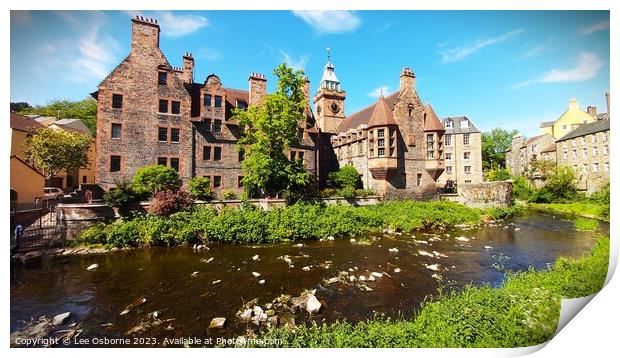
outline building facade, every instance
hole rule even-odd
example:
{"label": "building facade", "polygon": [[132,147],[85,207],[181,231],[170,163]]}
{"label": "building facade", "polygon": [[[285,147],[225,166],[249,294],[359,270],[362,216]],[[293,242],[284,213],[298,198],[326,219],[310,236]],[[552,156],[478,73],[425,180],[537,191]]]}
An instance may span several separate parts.
{"label": "building facade", "polygon": [[596,107],[589,106],[585,112],[580,108],[579,101],[575,98],[573,98],[569,101],[567,110],[555,121],[545,122],[541,123],[540,128],[540,135],[548,134],[557,139],[562,137],[578,127],[579,125],[596,121],[597,119]]}
{"label": "building facade", "polygon": [[443,127],[445,128],[445,135],[444,139],[445,147],[445,171],[439,178],[439,183],[444,186],[449,180],[456,184],[458,189],[461,185],[471,183],[475,184],[483,182],[482,163],[481,140],[481,133],[470,119],[464,116],[459,117],[447,117],[442,120]]}
{"label": "building facade", "polygon": [[531,171],[532,167],[531,165],[532,161],[543,160],[545,159],[545,153],[549,159],[549,148],[555,144],[555,138],[548,134],[544,134],[532,137],[527,139],[519,134],[513,138],[511,146],[506,152],[506,165],[509,169],[512,175],[516,176],[533,175]]}
{"label": "building facade", "polygon": [[11,112],[10,115],[11,140],[10,165],[10,178],[11,204],[30,204],[43,197],[45,182],[45,177],[29,163],[27,156],[24,149],[26,139],[38,129],[45,127],[30,118]]}

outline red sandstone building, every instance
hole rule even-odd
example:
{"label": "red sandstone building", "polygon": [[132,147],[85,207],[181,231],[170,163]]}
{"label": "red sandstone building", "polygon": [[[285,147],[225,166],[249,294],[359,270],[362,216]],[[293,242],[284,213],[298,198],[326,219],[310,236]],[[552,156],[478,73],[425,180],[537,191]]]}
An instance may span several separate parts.
{"label": "red sandstone building", "polygon": [[[241,129],[232,114],[232,110],[261,104],[266,94],[266,77],[258,73],[250,73],[247,90],[227,88],[216,74],[211,74],[202,82],[194,82],[194,60],[190,52],[183,55],[183,68],[172,67],[159,47],[160,29],[156,20],[137,17],[132,19],[132,35],[131,52],[100,84],[98,90],[92,94],[98,101],[96,179],[103,187],[110,188],[122,179],[130,179],[138,168],[148,165],[159,164],[176,168],[184,182],[195,176],[208,176],[217,194],[224,190],[241,191],[243,153],[238,150],[236,144],[241,135]],[[345,94],[328,57],[314,102],[314,112],[308,106],[305,120],[299,124],[301,142],[289,151],[290,159],[302,160],[308,170],[323,184],[328,173],[347,163],[355,165],[360,173],[365,186],[386,197],[412,198],[423,199],[433,197],[437,190],[437,179],[444,170],[442,142],[444,129],[431,107],[422,105],[415,89],[415,74],[406,67],[401,74],[399,91],[350,116],[345,115]],[[309,80],[305,87],[306,99],[310,100]]]}

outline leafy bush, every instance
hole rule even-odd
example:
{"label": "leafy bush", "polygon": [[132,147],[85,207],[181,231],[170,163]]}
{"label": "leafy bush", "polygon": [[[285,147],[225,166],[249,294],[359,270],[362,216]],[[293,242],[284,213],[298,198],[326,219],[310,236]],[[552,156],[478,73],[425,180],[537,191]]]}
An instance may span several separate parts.
{"label": "leafy bush", "polygon": [[209,201],[213,199],[214,194],[211,188],[211,183],[209,177],[194,177],[189,180],[188,185],[188,193],[194,198],[198,200]]}
{"label": "leafy bush", "polygon": [[328,186],[332,188],[341,189],[349,187],[353,188],[353,189],[361,187],[361,181],[357,169],[352,165],[348,164],[343,166],[336,171],[332,172],[328,174]]}
{"label": "leafy bush", "polygon": [[132,182],[132,190],[139,195],[151,196],[160,191],[171,190],[176,190],[180,189],[182,182],[177,171],[175,169],[161,165],[152,165],[139,168],[134,175]]}
{"label": "leafy bush", "polygon": [[156,215],[165,216],[187,209],[193,205],[193,201],[187,193],[179,190],[176,191],[168,190],[157,192],[151,202],[148,212]]}
{"label": "leafy bush", "polygon": [[371,189],[356,189],[355,191],[355,195],[358,197],[365,197],[372,196],[376,195],[375,191]]}
{"label": "leafy bush", "polygon": [[532,201],[540,203],[561,202],[569,202],[574,200],[579,197],[575,183],[575,173],[571,167],[563,166],[565,167],[559,167],[548,177],[544,186],[533,196]]}
{"label": "leafy bush", "polygon": [[493,170],[486,172],[486,180],[489,181],[502,181],[510,179],[510,172],[508,169],[504,168],[503,169]]}
{"label": "leafy bush", "polygon": [[521,176],[517,176],[513,178],[513,185],[512,194],[515,199],[529,201],[534,191],[534,190],[530,185],[526,178]]}
{"label": "leafy bush", "polygon": [[125,181],[120,181],[116,183],[116,188],[110,190],[103,195],[103,199],[106,204],[112,207],[118,208],[119,214],[124,217],[128,217],[130,215],[129,208],[130,204],[139,200],[139,196],[133,191],[129,182]]}
{"label": "leafy bush", "polygon": [[324,198],[328,198],[336,196],[338,190],[334,188],[326,188],[320,191],[320,197]]}
{"label": "leafy bush", "polygon": [[351,199],[356,197],[356,190],[353,188],[355,187],[347,186],[343,188],[339,190],[338,189],[337,195],[340,196],[341,196],[347,199]]}
{"label": "leafy bush", "polygon": [[234,200],[238,198],[237,194],[234,191],[230,190],[225,190],[222,195],[223,199],[228,200]]}

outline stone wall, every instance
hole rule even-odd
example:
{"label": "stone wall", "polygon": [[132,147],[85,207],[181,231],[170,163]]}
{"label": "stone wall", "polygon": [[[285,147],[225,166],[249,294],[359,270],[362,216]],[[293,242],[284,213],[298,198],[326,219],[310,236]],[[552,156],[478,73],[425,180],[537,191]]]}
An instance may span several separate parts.
{"label": "stone wall", "polygon": [[463,203],[468,206],[481,208],[492,207],[506,207],[512,205],[513,201],[512,194],[512,181],[507,181],[485,182],[476,184],[470,183],[461,185],[461,195],[463,199]]}

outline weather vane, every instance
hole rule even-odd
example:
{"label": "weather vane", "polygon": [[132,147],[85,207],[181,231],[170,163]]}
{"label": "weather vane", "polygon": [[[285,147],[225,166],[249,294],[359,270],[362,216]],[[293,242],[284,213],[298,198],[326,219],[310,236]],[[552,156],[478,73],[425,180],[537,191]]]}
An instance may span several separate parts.
{"label": "weather vane", "polygon": [[330,60],[330,53],[331,49],[329,48],[330,47],[326,48],[327,54],[327,58],[329,62]]}

